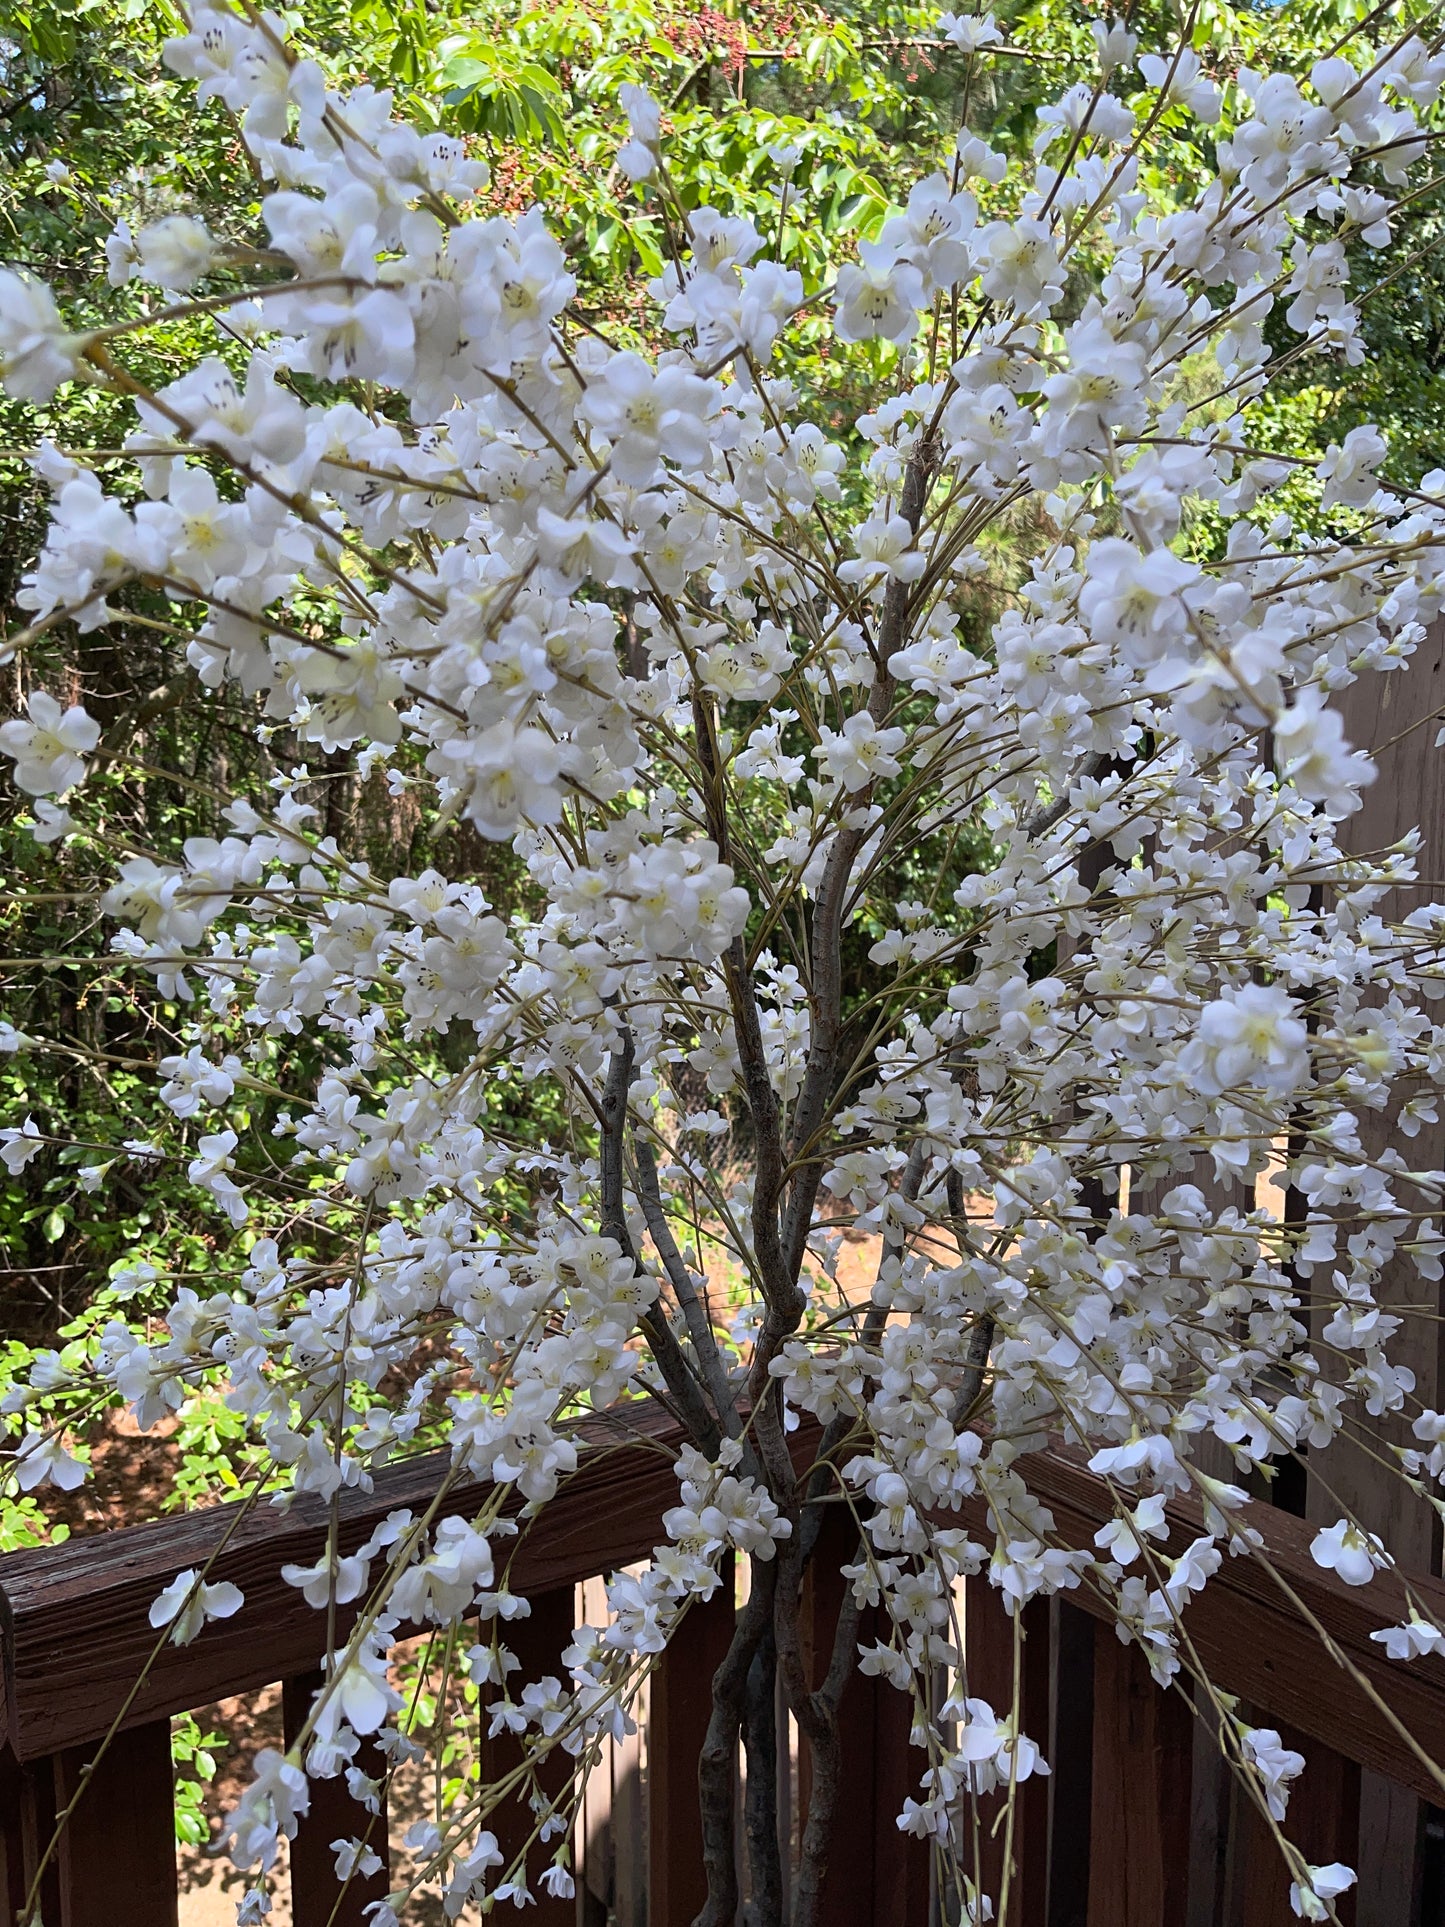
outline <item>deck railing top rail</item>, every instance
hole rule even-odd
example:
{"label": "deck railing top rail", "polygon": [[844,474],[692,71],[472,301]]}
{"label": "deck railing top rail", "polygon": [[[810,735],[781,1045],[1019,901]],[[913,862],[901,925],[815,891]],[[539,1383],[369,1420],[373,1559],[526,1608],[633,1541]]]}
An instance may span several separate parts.
{"label": "deck railing top rail", "polygon": [[[331,1508],[304,1494],[288,1506],[237,1501],[157,1521],[0,1556],[0,1735],[22,1761],[103,1736],[120,1711],[158,1641],[147,1615],[156,1596],[178,1573],[210,1566],[209,1581],[237,1584],[245,1603],[232,1619],[212,1621],[192,1645],[164,1645],[126,1712],[125,1726],[187,1710],[315,1667],[326,1621],[280,1573],[285,1564],[314,1565],[326,1552]],[[579,1469],[520,1534],[511,1558],[510,1584],[524,1595],[569,1584],[644,1557],[661,1537],[661,1512],[676,1502],[677,1484],[671,1470],[680,1433],[665,1412],[642,1401],[583,1422],[578,1429]],[[349,1554],[393,1511],[405,1507],[420,1515],[430,1506],[452,1469],[448,1456],[437,1452],[379,1470],[369,1493],[345,1488],[338,1497],[339,1551]],[[436,1517],[475,1517],[492,1491],[490,1484],[463,1477],[449,1486]]]}
{"label": "deck railing top rail", "polygon": [[[266,1502],[241,1513],[237,1503],[0,1558],[0,1732],[22,1762],[97,1738],[110,1728],[158,1641],[147,1615],[153,1599],[178,1573],[213,1562],[209,1577],[238,1584],[246,1603],[232,1619],[212,1622],[191,1646],[164,1645],[125,1714],[127,1726],[191,1708],[315,1667],[323,1619],[281,1575],[282,1564],[313,1565],[327,1546],[329,1507],[304,1496],[284,1510]],[[1184,1613],[1183,1628],[1213,1680],[1321,1743],[1441,1804],[1445,1785],[1421,1755],[1445,1753],[1445,1657],[1392,1662],[1372,1634],[1407,1617],[1411,1600],[1445,1624],[1445,1581],[1383,1572],[1365,1589],[1348,1586],[1309,1556],[1313,1527],[1273,1508],[1255,1504],[1246,1517],[1263,1542],[1257,1555],[1230,1557]],[[664,1411],[641,1402],[586,1421],[579,1429],[579,1467],[537,1517],[521,1520],[508,1578],[517,1592],[550,1591],[644,1557],[662,1536],[662,1515],[677,1499],[672,1463],[682,1432]],[[1026,1467],[1030,1486],[1052,1509],[1060,1543],[1085,1549],[1116,1507],[1106,1484],[1066,1450],[1031,1454]],[[339,1499],[339,1549],[348,1553],[397,1507],[425,1510],[447,1478],[449,1460],[439,1453],[381,1470],[370,1492],[345,1491]],[[486,1503],[489,1485],[460,1479],[444,1495],[437,1516],[472,1516]],[[1198,1502],[1179,1496],[1167,1507],[1174,1554],[1203,1529]],[[801,1466],[810,1460],[819,1435],[809,1420],[792,1436]],[[1113,1613],[1086,1584],[1070,1600],[1101,1618]],[[977,1497],[962,1509],[969,1530],[987,1532],[985,1502]]]}

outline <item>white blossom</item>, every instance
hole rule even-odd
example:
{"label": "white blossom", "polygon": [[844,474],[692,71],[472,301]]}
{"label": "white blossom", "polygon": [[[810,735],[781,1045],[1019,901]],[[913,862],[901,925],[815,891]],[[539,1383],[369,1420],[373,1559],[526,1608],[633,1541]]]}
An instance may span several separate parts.
{"label": "white blossom", "polygon": [[85,779],[87,755],[99,743],[100,727],[78,703],[62,710],[60,704],[44,690],[34,690],[27,700],[29,723],[13,719],[0,726],[0,752],[15,761],[14,779],[18,787],[33,796],[63,795]]}
{"label": "white blossom", "polygon": [[148,1616],[150,1624],[157,1629],[170,1626],[170,1642],[179,1645],[192,1643],[208,1621],[232,1617],[245,1602],[240,1588],[229,1582],[206,1582],[195,1569],[188,1569],[178,1575],[152,1602]]}
{"label": "white blossom", "polygon": [[1358,1586],[1369,1584],[1377,1571],[1386,1569],[1392,1563],[1378,1539],[1342,1519],[1331,1527],[1321,1530],[1311,1543],[1310,1552],[1315,1563],[1326,1570],[1333,1570],[1347,1585]]}

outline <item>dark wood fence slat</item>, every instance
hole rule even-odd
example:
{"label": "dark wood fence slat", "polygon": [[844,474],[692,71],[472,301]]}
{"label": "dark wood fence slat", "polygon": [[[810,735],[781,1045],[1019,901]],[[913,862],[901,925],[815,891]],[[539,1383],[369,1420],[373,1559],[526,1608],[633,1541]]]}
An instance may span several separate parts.
{"label": "dark wood fence slat", "polygon": [[[293,1927],[367,1927],[366,1907],[387,1896],[390,1859],[389,1822],[384,1794],[380,1814],[374,1815],[351,1797],[344,1775],[310,1781],[310,1804],[289,1850]],[[324,1677],[318,1669],[283,1681],[283,1726],[288,1749],[301,1731]],[[355,1874],[344,1884],[338,1880],[333,1842],[361,1838],[383,1865],[370,1875]],[[386,1770],[385,1757],[372,1739],[364,1738],[352,1763],[370,1778],[381,1780]]]}
{"label": "dark wood fence slat", "polygon": [[[531,1595],[531,1616],[506,1623],[502,1639],[520,1662],[521,1670],[510,1678],[514,1696],[546,1675],[568,1678],[560,1656],[571,1641],[576,1622],[574,1587],[570,1584]],[[576,1927],[576,1901],[552,1896],[540,1883],[560,1840],[556,1837],[532,1846],[527,1855],[529,1884],[537,1905],[526,1909],[524,1918],[538,1927]],[[497,1839],[504,1863],[490,1878],[500,1882],[515,1856],[523,1851],[539,1820],[524,1794],[499,1806],[484,1823]],[[483,1785],[494,1784],[516,1769],[524,1756],[520,1739],[503,1731],[494,1738],[487,1738],[488,1710],[486,1699],[479,1712],[482,1722],[481,1767]],[[553,1747],[538,1767],[537,1782],[543,1795],[551,1799],[567,1790],[573,1767],[572,1757]]]}
{"label": "dark wood fence slat", "polygon": [[648,1839],[650,1919],[655,1922],[691,1922],[706,1900],[698,1784],[698,1763],[710,1716],[712,1680],[730,1645],[735,1619],[733,1562],[730,1556],[723,1567],[723,1582],[710,1600],[691,1604],[678,1635],[658,1659],[651,1676],[648,1739]]}
{"label": "dark wood fence slat", "polygon": [[[0,1748],[0,1927],[19,1927],[30,1885],[54,1829],[54,1764],[50,1759],[20,1764],[8,1748]],[[53,1856],[42,1878],[39,1895],[43,1917],[47,1922],[59,1919],[58,1866]]]}
{"label": "dark wood fence slat", "polygon": [[1188,1908],[1184,1927],[1236,1927],[1229,1905],[1231,1854],[1235,1828],[1232,1817],[1236,1786],[1228,1761],[1222,1756],[1217,1735],[1217,1717],[1201,1686],[1195,1686],[1195,1704],[1199,1714],[1194,1723],[1190,1823]]}
{"label": "dark wood fence slat", "polygon": [[[1034,1775],[1016,1787],[1007,1906],[1003,1905],[1006,1822],[998,1819],[1007,1802],[1003,1789],[978,1801],[983,1888],[994,1904],[996,1927],[1046,1927],[1048,1904],[1049,1785],[1047,1776]],[[980,1577],[966,1581],[965,1650],[969,1694],[986,1700],[1006,1718],[1013,1703],[1015,1664],[1013,1620],[997,1590]],[[1040,1597],[1023,1608],[1019,1701],[1022,1730],[1048,1758],[1051,1642],[1049,1601]]]}
{"label": "dark wood fence slat", "polygon": [[[873,1737],[868,1712],[859,1702],[868,1698],[865,1681],[855,1675],[845,1690],[839,1710],[840,1735],[846,1764],[836,1803],[821,1905],[822,1919],[843,1918],[847,1907],[860,1925],[872,1926],[873,1857],[871,1745]],[[800,1611],[804,1656],[811,1686],[820,1685],[828,1669],[845,1583],[839,1570],[840,1561],[856,1558],[857,1535],[850,1516],[839,1507],[829,1511],[805,1575]],[[805,1826],[812,1796],[813,1766],[811,1747],[801,1742],[800,1777],[800,1830]],[[868,1637],[860,1623],[858,1639]]]}
{"label": "dark wood fence slat", "polygon": [[1096,1628],[1093,1689],[1092,1840],[1089,1876],[1088,1927],[1160,1927],[1184,1918],[1189,1862],[1190,1800],[1193,1713],[1181,1694],[1156,1687],[1140,1648],[1121,1644],[1108,1623]]}
{"label": "dark wood fence slat", "polygon": [[1065,1596],[1051,1602],[1051,1719],[1047,1757],[1050,1763],[1047,1927],[1086,1927],[1091,1835],[1092,1782],[1094,1621]]}
{"label": "dark wood fence slat", "polygon": [[[929,1927],[930,1858],[923,1842],[898,1830],[895,1822],[906,1798],[916,1795],[926,1756],[909,1745],[912,1701],[877,1677],[866,1677],[854,1669],[844,1690],[838,1712],[842,1768],[820,1910],[822,1920],[855,1923],[860,1927]],[[850,1514],[839,1508],[830,1512],[804,1582],[801,1622],[806,1661],[815,1687],[827,1671],[846,1583],[838,1568],[856,1557],[857,1531]],[[855,1643],[866,1647],[889,1636],[887,1616],[879,1608],[865,1610],[859,1619]],[[804,1745],[800,1762],[800,1826],[805,1823],[811,1788],[811,1763]]]}
{"label": "dark wood fence slat", "polygon": [[64,1750],[53,1760],[55,1810],[70,1808],[55,1855],[58,1927],[177,1927],[178,1885],[174,1823],[174,1777],[168,1719],[118,1733],[101,1752],[94,1743]]}
{"label": "dark wood fence slat", "polygon": [[0,1927],[15,1927],[20,1915],[26,1888],[26,1858],[23,1808],[26,1772],[8,1748],[0,1748]]}

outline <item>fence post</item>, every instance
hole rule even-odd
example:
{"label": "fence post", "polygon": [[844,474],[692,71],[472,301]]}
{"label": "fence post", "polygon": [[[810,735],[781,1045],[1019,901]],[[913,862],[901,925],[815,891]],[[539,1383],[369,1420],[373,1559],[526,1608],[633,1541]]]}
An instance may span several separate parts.
{"label": "fence post", "polygon": [[707,1886],[703,1865],[698,1765],[712,1708],[712,1680],[732,1640],[735,1612],[733,1559],[729,1554],[720,1569],[722,1582],[710,1600],[691,1605],[678,1633],[658,1659],[651,1676],[647,1791],[649,1920],[656,1925],[690,1922],[706,1903]]}
{"label": "fence post", "polygon": [[[344,1775],[310,1781],[310,1804],[290,1845],[289,1863],[294,1927],[367,1927],[366,1907],[388,1896],[390,1858],[387,1807],[383,1790],[380,1814],[374,1815],[351,1797]],[[325,1678],[319,1669],[284,1680],[282,1694],[283,1728],[288,1749],[302,1728]],[[333,1841],[360,1838],[382,1860],[381,1868],[369,1875],[354,1873],[344,1886],[338,1879]],[[353,1764],[369,1777],[383,1781],[388,1763],[374,1741],[364,1737]]]}
{"label": "fence post", "polygon": [[[1049,1781],[1038,1774],[1016,1785],[1007,1909],[1003,1902],[1007,1821],[995,1822],[1006,1806],[1007,1789],[983,1797],[976,1803],[981,1832],[980,1863],[984,1891],[993,1902],[997,1927],[1044,1927],[1048,1910]],[[1014,1621],[1001,1595],[980,1576],[965,1581],[965,1652],[969,1695],[987,1700],[1000,1717],[1008,1717],[1014,1699],[1015,1677]],[[1048,1759],[1050,1696],[1050,1609],[1048,1599],[1037,1598],[1023,1607],[1019,1659],[1019,1703],[1021,1728]]]}
{"label": "fence post", "polygon": [[[177,1927],[178,1885],[174,1823],[174,1779],[168,1718],[118,1732],[101,1751],[99,1741],[69,1748],[53,1756],[55,1813],[75,1803],[63,1826],[54,1858],[58,1927]],[[42,1852],[51,1830],[43,1819],[38,1844]]]}
{"label": "fence post", "polygon": [[[511,1677],[516,1692],[548,1675],[566,1678],[560,1655],[570,1643],[576,1623],[575,1589],[571,1584],[530,1595],[531,1616],[504,1624],[502,1639],[520,1663],[520,1671]],[[528,1884],[537,1904],[524,1915],[532,1927],[576,1927],[576,1901],[552,1896],[540,1883],[557,1847],[555,1836],[544,1843],[534,1843],[527,1855]],[[521,1853],[539,1824],[526,1790],[495,1808],[484,1824],[495,1835],[505,1860],[492,1879],[499,1882],[515,1857]],[[515,1770],[525,1756],[521,1738],[503,1731],[494,1738],[488,1738],[488,1702],[485,1698],[479,1713],[482,1721],[481,1764],[482,1786],[493,1785]],[[542,1795],[551,1800],[566,1790],[573,1771],[573,1759],[559,1747],[552,1748],[538,1767],[536,1777]],[[573,1877],[581,1878],[574,1851]]]}
{"label": "fence post", "polygon": [[1089,1870],[1088,1927],[1157,1927],[1184,1919],[1189,1874],[1192,1711],[1179,1691],[1157,1687],[1138,1645],[1121,1645],[1110,1623],[1102,1622],[1095,1629],[1091,1830],[1093,1848]]}

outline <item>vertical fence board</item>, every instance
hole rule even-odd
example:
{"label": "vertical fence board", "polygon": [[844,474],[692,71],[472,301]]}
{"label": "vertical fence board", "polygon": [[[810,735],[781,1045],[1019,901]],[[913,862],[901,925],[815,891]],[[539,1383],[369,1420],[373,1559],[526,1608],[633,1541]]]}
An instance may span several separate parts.
{"label": "vertical fence board", "polygon": [[[531,1616],[507,1623],[503,1640],[522,1665],[511,1681],[515,1692],[547,1675],[566,1677],[560,1656],[571,1640],[575,1624],[575,1587],[569,1585],[531,1595]],[[544,1844],[534,1844],[527,1854],[528,1883],[537,1905],[526,1910],[526,1919],[538,1927],[574,1927],[577,1910],[573,1900],[551,1896],[541,1885],[541,1877],[555,1854],[560,1836],[554,1836]],[[536,1829],[538,1820],[525,1793],[495,1809],[486,1824],[497,1838],[505,1862],[494,1877],[499,1880]],[[514,1770],[524,1756],[519,1738],[502,1731],[495,1739],[487,1737],[488,1715],[485,1703],[481,1709],[482,1728],[481,1765],[483,1785],[495,1783]],[[552,1748],[538,1769],[537,1782],[548,1800],[563,1792],[571,1778],[573,1759],[559,1748]]]}
{"label": "vertical fence board", "polygon": [[1050,1601],[1051,1630],[1049,1760],[1048,1927],[1087,1927],[1092,1785],[1094,1620],[1063,1596]]}
{"label": "vertical fence board", "polygon": [[612,1820],[614,1847],[615,1887],[613,1927],[647,1927],[647,1860],[643,1746],[647,1719],[648,1685],[645,1681],[631,1712],[637,1729],[614,1742],[612,1757]]}
{"label": "vertical fence board", "polygon": [[1096,1628],[1093,1703],[1093,1745],[1088,1927],[1160,1927],[1183,1918],[1188,1877],[1193,1713],[1178,1692],[1157,1687],[1137,1646],[1123,1646],[1107,1623]]}
{"label": "vertical fence board", "polygon": [[64,1825],[55,1858],[58,1911],[56,1927],[175,1927],[179,1914],[174,1812],[174,1785],[169,1720],[157,1720],[116,1734],[102,1752],[97,1743],[67,1749],[54,1757],[56,1811],[75,1803]]}
{"label": "vertical fence board", "polygon": [[[857,1683],[866,1687],[870,1705],[864,1717],[866,1724],[858,1737],[865,1742],[870,1728],[873,1763],[874,1890],[872,1919],[875,1927],[930,1927],[930,1853],[924,1841],[899,1829],[897,1821],[906,1799],[920,1797],[919,1780],[928,1760],[925,1753],[911,1746],[912,1702],[883,1681],[860,1677]],[[864,1632],[863,1638],[886,1636],[881,1613],[875,1619],[876,1632]],[[844,1729],[845,1764],[848,1758],[848,1733]]]}
{"label": "vertical fence board", "polygon": [[[895,1821],[905,1799],[916,1792],[925,1756],[909,1747],[912,1702],[880,1679],[863,1675],[853,1666],[839,1706],[841,1773],[820,1912],[821,1920],[861,1927],[929,1927],[929,1855],[923,1842],[898,1830]],[[804,1647],[813,1684],[819,1684],[827,1669],[845,1585],[838,1567],[853,1558],[857,1535],[850,1516],[839,1509],[829,1515],[805,1581],[801,1618]],[[888,1624],[880,1609],[869,1609],[860,1616],[856,1644],[867,1645],[888,1636]],[[805,1825],[811,1777],[804,1746],[800,1769],[800,1825]]]}
{"label": "vertical fence board", "polygon": [[[1355,1900],[1357,1927],[1399,1927],[1399,1922],[1420,1923],[1420,1927],[1436,1927],[1437,1920],[1445,1920],[1445,1911],[1432,1918],[1422,1914],[1428,1806],[1415,1795],[1374,1772],[1360,1774],[1359,1833],[1358,1858],[1347,1862],[1361,1871],[1362,1879]],[[1307,1743],[1302,1749],[1310,1757]]]}
{"label": "vertical fence board", "polygon": [[[980,1859],[984,1890],[993,1902],[997,1927],[1045,1927],[1048,1910],[1049,1785],[1047,1776],[1035,1775],[1016,1786],[1007,1907],[1003,1904],[1006,1833],[1006,1790],[983,1797],[976,1803],[981,1833]],[[987,1700],[1001,1717],[1008,1717],[1015,1693],[1014,1624],[999,1592],[980,1577],[966,1581],[965,1650],[969,1695]],[[1021,1728],[1048,1758],[1050,1715],[1050,1605],[1040,1597],[1023,1608],[1018,1690]]]}
{"label": "vertical fence board", "polygon": [[[8,1747],[0,1748],[0,1927],[20,1927],[28,1889],[55,1827],[54,1762],[48,1758],[21,1764]],[[44,1920],[59,1921],[58,1866],[53,1856],[41,1880],[39,1896]]]}
{"label": "vertical fence board", "polygon": [[[840,1704],[839,1719],[842,1762],[820,1913],[823,1920],[850,1918],[861,1925],[873,1921],[874,1852],[872,1778],[871,1682],[852,1670]],[[855,1558],[852,1519],[838,1508],[829,1511],[805,1579],[801,1615],[810,1682],[819,1686],[827,1670],[845,1586],[838,1566]],[[812,1794],[811,1751],[804,1742],[802,1826]],[[870,1635],[860,1620],[858,1642],[865,1643]]]}
{"label": "vertical fence board", "polygon": [[698,1763],[711,1711],[712,1679],[731,1642],[734,1620],[734,1573],[730,1556],[723,1567],[723,1583],[709,1601],[693,1603],[685,1617],[679,1634],[660,1657],[652,1673],[648,1749],[648,1839],[650,1919],[656,1927],[668,1922],[689,1923],[706,1901],[698,1786]]}
{"label": "vertical fence board", "polygon": [[8,1747],[0,1747],[0,1927],[15,1927],[21,1913],[27,1882],[24,1817],[25,1778],[19,1763]]}
{"label": "vertical fence board", "polygon": [[[387,1897],[390,1858],[388,1818],[384,1796],[380,1815],[374,1815],[352,1798],[343,1775],[310,1781],[310,1804],[290,1845],[289,1863],[294,1927],[367,1927],[366,1907]],[[282,1692],[283,1731],[289,1749],[303,1728],[315,1696],[325,1682],[319,1669],[284,1680]],[[333,1841],[360,1839],[381,1859],[382,1867],[367,1877],[357,1872],[344,1884],[338,1880]],[[386,1772],[386,1760],[373,1741],[363,1738],[353,1764],[369,1777],[381,1780]]]}
{"label": "vertical fence board", "polygon": [[[1185,1927],[1236,1927],[1229,1906],[1229,1874],[1234,1780],[1228,1763],[1220,1752],[1213,1709],[1205,1702],[1193,1728],[1188,1887]],[[1196,1707],[1202,1706],[1202,1689],[1196,1688]]]}

